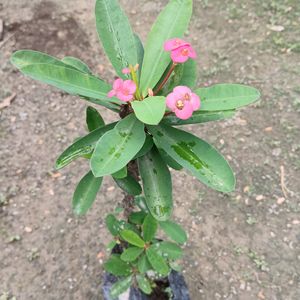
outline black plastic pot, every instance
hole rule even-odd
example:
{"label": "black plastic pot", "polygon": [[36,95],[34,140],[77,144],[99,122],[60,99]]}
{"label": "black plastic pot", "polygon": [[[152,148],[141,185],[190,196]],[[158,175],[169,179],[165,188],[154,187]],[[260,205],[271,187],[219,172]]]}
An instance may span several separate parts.
{"label": "black plastic pot", "polygon": [[[172,271],[168,277],[169,286],[171,289],[173,297],[171,298],[174,300],[190,300],[188,289],[185,281],[183,275],[177,272]],[[103,284],[102,288],[104,300],[115,300],[110,297],[111,286],[117,281],[116,277],[110,274],[104,273]],[[143,293],[139,290],[135,288],[131,287],[129,291],[126,294],[126,296],[117,298],[117,300],[146,300],[153,299]]]}

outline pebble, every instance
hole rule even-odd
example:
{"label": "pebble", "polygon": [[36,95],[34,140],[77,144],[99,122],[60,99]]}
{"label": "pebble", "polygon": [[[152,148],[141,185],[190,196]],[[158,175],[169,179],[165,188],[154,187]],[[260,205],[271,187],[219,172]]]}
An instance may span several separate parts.
{"label": "pebble", "polygon": [[25,232],[30,233],[34,230],[30,227],[27,226],[24,228]]}
{"label": "pebble", "polygon": [[264,199],[265,197],[263,195],[259,195],[256,197],[256,201],[260,201]]}
{"label": "pebble", "polygon": [[284,203],[285,202],[285,198],[283,197],[281,197],[277,199],[277,204],[280,205]]}

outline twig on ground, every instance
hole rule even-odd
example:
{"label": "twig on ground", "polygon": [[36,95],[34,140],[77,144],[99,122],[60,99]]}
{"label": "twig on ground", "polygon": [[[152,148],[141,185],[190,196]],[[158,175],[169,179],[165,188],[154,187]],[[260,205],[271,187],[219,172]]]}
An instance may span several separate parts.
{"label": "twig on ground", "polygon": [[294,194],[286,187],[285,180],[285,171],[284,166],[280,166],[281,176],[281,189],[283,194],[286,199],[288,198],[288,194]]}
{"label": "twig on ground", "polygon": [[1,42],[3,38],[4,28],[4,23],[2,19],[0,19],[0,40]]}

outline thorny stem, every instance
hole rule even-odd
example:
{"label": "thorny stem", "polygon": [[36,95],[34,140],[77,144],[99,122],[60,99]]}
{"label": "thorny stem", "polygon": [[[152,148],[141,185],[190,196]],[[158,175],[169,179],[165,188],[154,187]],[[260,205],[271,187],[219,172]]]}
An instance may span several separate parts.
{"label": "thorny stem", "polygon": [[[125,194],[123,199],[122,201],[122,205],[124,209],[124,216],[127,220],[134,208],[134,196],[127,194]],[[137,162],[135,159],[128,164],[128,172],[134,179],[138,181],[140,180],[138,167]]]}
{"label": "thorny stem", "polygon": [[164,86],[167,82],[170,77],[176,66],[176,65],[177,64],[173,63],[166,76],[164,79],[154,92],[154,95],[156,95]]}

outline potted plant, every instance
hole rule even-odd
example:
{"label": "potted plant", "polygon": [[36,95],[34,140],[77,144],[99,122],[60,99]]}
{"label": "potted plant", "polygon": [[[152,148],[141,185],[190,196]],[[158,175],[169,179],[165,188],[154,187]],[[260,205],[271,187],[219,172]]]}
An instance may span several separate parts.
{"label": "potted plant", "polygon": [[[80,181],[74,193],[72,205],[75,214],[83,215],[90,209],[100,188],[104,176],[111,176],[119,187],[126,193],[123,202],[123,210],[117,209],[104,219],[113,238],[107,249],[112,252],[104,267],[106,271],[103,288],[105,300],[119,298],[122,293],[129,299],[189,299],[187,288],[176,261],[182,257],[182,246],[187,240],[187,236],[183,228],[172,220],[172,186],[170,168],[177,170],[186,169],[197,179],[211,188],[224,193],[231,192],[235,186],[235,177],[228,163],[216,149],[203,140],[184,130],[175,127],[183,125],[201,123],[225,119],[234,116],[236,110],[259,99],[260,94],[255,88],[239,84],[218,84],[213,86],[196,88],[197,76],[195,59],[196,52],[190,43],[182,39],[191,18],[193,0],[171,0],[159,15],[148,36],[145,47],[139,38],[132,30],[127,18],[116,0],[96,0],[96,20],[97,30],[104,49],[118,76],[112,86],[93,74],[88,66],[78,59],[71,57],[58,59],[37,51],[21,50],[14,53],[11,58],[12,63],[25,75],[56,87],[90,102],[116,112],[116,121],[106,125],[97,109],[89,106],[86,111],[86,118],[89,134],[79,138],[59,156],[56,162],[56,168],[61,169],[80,157],[86,158],[89,163],[90,170]],[[161,232],[164,232],[167,239],[163,239]]]}

